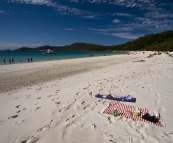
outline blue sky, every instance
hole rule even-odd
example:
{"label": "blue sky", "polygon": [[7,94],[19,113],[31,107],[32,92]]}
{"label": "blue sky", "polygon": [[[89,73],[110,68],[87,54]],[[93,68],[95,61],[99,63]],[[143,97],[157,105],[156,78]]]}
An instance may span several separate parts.
{"label": "blue sky", "polygon": [[168,30],[173,30],[173,0],[0,0],[0,50],[7,49],[14,49],[25,46],[32,47],[37,47],[43,45],[69,45],[76,42],[82,42],[105,45],[115,45],[124,43],[135,39],[146,34],[156,33]]}

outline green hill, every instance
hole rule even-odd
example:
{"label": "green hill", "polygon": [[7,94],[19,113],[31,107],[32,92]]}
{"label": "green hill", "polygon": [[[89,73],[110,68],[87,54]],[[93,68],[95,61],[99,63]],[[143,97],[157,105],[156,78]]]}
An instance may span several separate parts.
{"label": "green hill", "polygon": [[171,30],[163,32],[161,32],[161,33],[145,35],[145,36],[137,38],[136,40],[131,41],[124,44],[119,45],[107,46],[98,45],[94,44],[80,43],[75,43],[70,45],[62,46],[48,46],[50,45],[43,46],[36,48],[27,48],[27,47],[16,49],[19,50],[45,50],[49,49],[56,50],[74,50],[93,51],[132,51],[144,51],[142,50],[151,51],[173,51],[173,31]]}
{"label": "green hill", "polygon": [[173,31],[169,30],[171,31],[166,31],[161,33],[146,35],[142,37],[140,37],[137,39],[131,42],[128,42],[124,44],[115,46],[112,47],[113,50],[132,50],[130,51],[135,50],[133,51],[138,50],[155,51],[173,51]]}

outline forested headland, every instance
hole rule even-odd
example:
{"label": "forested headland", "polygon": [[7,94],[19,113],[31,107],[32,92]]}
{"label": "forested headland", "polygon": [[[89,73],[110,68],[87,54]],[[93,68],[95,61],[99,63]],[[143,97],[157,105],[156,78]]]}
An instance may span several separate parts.
{"label": "forested headland", "polygon": [[73,50],[92,51],[145,51],[173,51],[173,31],[171,30],[167,31],[165,31],[160,33],[154,34],[149,34],[142,37],[140,37],[132,41],[130,41],[126,43],[118,45],[106,46],[98,45],[94,44],[82,43],[74,43],[70,45],[62,46],[51,46],[47,45],[35,48],[34,48],[23,47],[15,50],[45,50],[49,49],[56,50]]}

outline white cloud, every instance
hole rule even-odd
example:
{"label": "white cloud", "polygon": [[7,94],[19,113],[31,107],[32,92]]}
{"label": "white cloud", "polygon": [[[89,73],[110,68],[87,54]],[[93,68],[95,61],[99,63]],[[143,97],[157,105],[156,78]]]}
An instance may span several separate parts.
{"label": "white cloud", "polygon": [[6,13],[6,11],[0,10],[0,14]]}
{"label": "white cloud", "polygon": [[[88,11],[79,9],[77,8],[64,5],[63,5],[59,2],[54,2],[51,0],[14,0],[14,2],[29,4],[38,5],[45,5],[51,7],[53,7],[55,11],[57,11],[60,13],[58,14],[67,15],[78,15],[84,17],[84,18],[95,19],[101,15],[98,13]],[[71,0],[71,2],[78,2],[78,0]]]}
{"label": "white cloud", "polygon": [[127,13],[114,13],[116,14],[112,14],[114,15],[127,17],[131,17],[131,14]]}
{"label": "white cloud", "polygon": [[[13,0],[16,2],[30,4],[40,5],[44,5],[53,7],[55,11],[59,14],[68,15],[76,15],[84,18],[93,19],[99,19],[103,18],[107,16],[116,16],[112,23],[116,23],[114,24],[108,25],[101,28],[89,28],[90,32],[96,32],[101,34],[106,33],[107,33],[114,36],[118,36],[124,38],[130,38],[135,39],[133,38],[138,37],[138,35],[132,34],[133,32],[143,30],[152,32],[159,31],[159,32],[164,30],[173,29],[173,20],[169,19],[173,17],[172,11],[170,10],[164,9],[163,5],[165,6],[169,6],[169,3],[164,2],[166,1],[160,3],[156,0],[81,0],[83,1],[75,0],[69,0],[72,2],[81,2],[81,3],[85,2],[98,4],[103,3],[109,5],[115,5],[120,6],[124,8],[128,7],[137,9],[138,10],[143,9],[141,10],[149,11],[141,17],[137,17],[138,14],[130,14],[130,12],[126,13],[118,12],[114,13],[110,13],[105,11],[105,13],[98,13],[84,10],[66,5],[64,5],[59,2],[55,2],[55,0]],[[130,21],[126,24],[121,18],[124,17]],[[121,31],[121,34],[116,32]],[[2,13],[1,10],[0,13]]]}
{"label": "white cloud", "polygon": [[170,8],[172,4],[173,6],[173,3],[166,1],[160,1],[162,2],[155,0],[82,0],[85,2],[91,3],[95,3],[99,4],[104,3],[112,5],[115,5],[125,7],[129,7],[133,8],[135,7],[141,9],[150,10],[152,11],[155,7],[156,9],[163,6],[164,5],[170,6]]}
{"label": "white cloud", "polygon": [[151,11],[147,13],[146,12],[145,17],[157,19],[164,18],[168,18],[172,16],[172,14],[165,11]]}
{"label": "white cloud", "polygon": [[119,19],[115,19],[111,22],[116,23],[120,23],[120,20]]}
{"label": "white cloud", "polygon": [[107,29],[100,29],[92,28],[88,28],[88,30],[98,33],[106,32],[110,31]]}
{"label": "white cloud", "polygon": [[69,0],[72,2],[76,2],[77,4],[78,0]]}
{"label": "white cloud", "polygon": [[63,30],[72,31],[80,31],[82,30],[71,28],[66,28]]}
{"label": "white cloud", "polygon": [[[83,3],[84,2],[100,4],[100,3],[110,5],[115,5],[123,7],[128,7],[141,9],[148,10],[148,16],[150,16],[154,17],[154,15],[157,14],[155,17],[160,17],[160,18],[168,16],[170,17],[172,13],[172,11],[168,12],[168,10],[164,10],[162,6],[165,5],[171,5],[170,3],[166,2],[161,2],[161,3],[156,0],[81,0],[83,1],[75,0],[70,0],[70,2],[79,2]],[[84,17],[82,18],[95,19],[102,18],[107,15],[112,15],[113,16],[117,15],[118,16],[131,17],[133,16],[129,13],[120,13],[120,12],[109,14],[106,11],[105,14],[88,11],[66,5],[62,5],[61,3],[54,0],[10,0],[12,1],[20,3],[32,4],[37,5],[44,5],[53,7],[54,9],[55,10],[59,12],[59,14],[68,15],[76,15]],[[147,17],[147,14],[146,15]],[[116,21],[115,22],[116,24]]]}
{"label": "white cloud", "polygon": [[84,17],[82,18],[93,19],[102,19],[100,14],[90,13],[92,14],[87,14],[81,17]]}
{"label": "white cloud", "polygon": [[135,27],[139,29],[139,28],[144,30],[148,30],[146,29],[150,30],[155,31],[153,30],[158,31],[158,30],[161,31],[173,29],[173,20],[169,19],[165,19],[159,20],[161,19],[156,19],[144,17],[139,17],[135,19],[137,20],[133,23],[133,27]]}
{"label": "white cloud", "polygon": [[[95,33],[110,35],[117,37],[128,39],[135,39],[141,36],[143,36],[143,34],[133,34],[133,28],[131,27],[127,27],[123,26],[125,27],[118,26],[120,27],[113,28],[97,29],[91,28],[87,29]],[[121,31],[123,32],[118,32]]]}
{"label": "white cloud", "polygon": [[[145,35],[143,34],[134,34],[131,32],[130,31],[131,29],[127,30],[129,29],[125,29],[124,28],[124,32],[122,32],[120,34],[119,30],[120,32],[122,30],[123,31],[123,30],[122,28],[121,30],[119,29],[120,30],[116,29],[108,29],[110,28],[106,29],[94,29],[90,28],[89,30],[90,30],[95,33],[99,34],[110,35],[121,38],[128,39],[136,39],[141,36]],[[126,31],[128,31],[130,32],[125,32]],[[117,32],[115,32],[116,30]]]}
{"label": "white cloud", "polygon": [[143,36],[143,34],[138,34],[124,33],[110,33],[110,35],[111,35],[122,38],[129,39],[136,39],[141,36]]}
{"label": "white cloud", "polygon": [[102,3],[102,1],[100,0],[90,0],[87,2],[92,3]]}
{"label": "white cloud", "polygon": [[50,0],[13,0],[20,3],[33,4],[38,5],[42,5],[53,6],[54,3]]}

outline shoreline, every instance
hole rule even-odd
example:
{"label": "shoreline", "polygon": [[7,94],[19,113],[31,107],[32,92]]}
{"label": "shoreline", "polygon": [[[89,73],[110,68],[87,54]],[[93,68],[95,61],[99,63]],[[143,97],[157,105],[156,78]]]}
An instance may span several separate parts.
{"label": "shoreline", "polygon": [[14,59],[15,64],[30,63],[32,63],[31,60],[32,57],[33,62],[40,62],[53,61],[58,60],[75,59],[81,58],[96,57],[107,56],[119,54],[126,54],[126,52],[119,52],[115,53],[107,51],[104,52],[100,51],[62,51],[64,50],[60,51],[56,54],[46,54],[40,51],[15,51],[7,52],[7,53],[4,51],[0,51],[1,58],[0,58],[2,62],[0,62],[0,65],[3,65],[5,60],[6,65],[12,65],[12,59]]}
{"label": "shoreline", "polygon": [[1,80],[0,87],[1,87],[0,92],[6,92],[12,90],[18,89],[22,87],[30,86],[34,84],[44,83],[45,82],[57,79],[60,79],[64,77],[70,76],[88,71],[91,71],[100,68],[108,66],[114,64],[118,64],[124,62],[131,61],[129,60],[134,60],[141,57],[138,54],[137,56],[131,55],[111,55],[113,56],[97,57],[93,57],[83,58],[73,59],[59,60],[40,62],[26,63],[7,65],[0,65],[0,82]]}
{"label": "shoreline", "polygon": [[[38,75],[39,84],[26,85],[26,86],[0,93],[0,142],[19,143],[25,142],[40,143],[55,143],[59,142],[64,143],[86,143],[90,142],[99,143],[110,143],[115,142],[122,143],[126,142],[131,143],[136,143],[141,142],[146,143],[151,142],[153,143],[162,142],[166,143],[173,142],[173,131],[172,126],[173,114],[172,110],[173,106],[172,90],[173,80],[173,58],[166,54],[156,55],[150,58],[145,58],[152,52],[144,54],[126,55],[117,57],[113,56],[98,58],[92,58],[76,60],[64,60],[59,63],[52,61],[44,63],[28,64],[17,66],[10,66],[2,69],[0,65],[0,76],[5,75],[4,82],[10,77],[13,79],[20,77],[19,81],[25,83],[27,75],[32,75],[27,78],[35,79],[34,77]],[[141,108],[145,108],[158,111],[166,127],[159,127],[153,124],[140,121],[136,121],[122,116],[115,117],[110,114],[100,113],[112,100],[96,98],[95,95],[99,93],[106,94],[111,94],[115,96],[121,96],[130,95],[136,98],[136,103],[128,102],[120,102],[125,104]],[[40,78],[44,75],[49,78],[42,82]],[[59,72],[64,76],[55,75],[58,71],[60,67],[65,69],[60,69]],[[51,79],[50,76],[57,77]],[[18,81],[11,82],[13,84]],[[66,72],[68,71],[69,75]]]}

